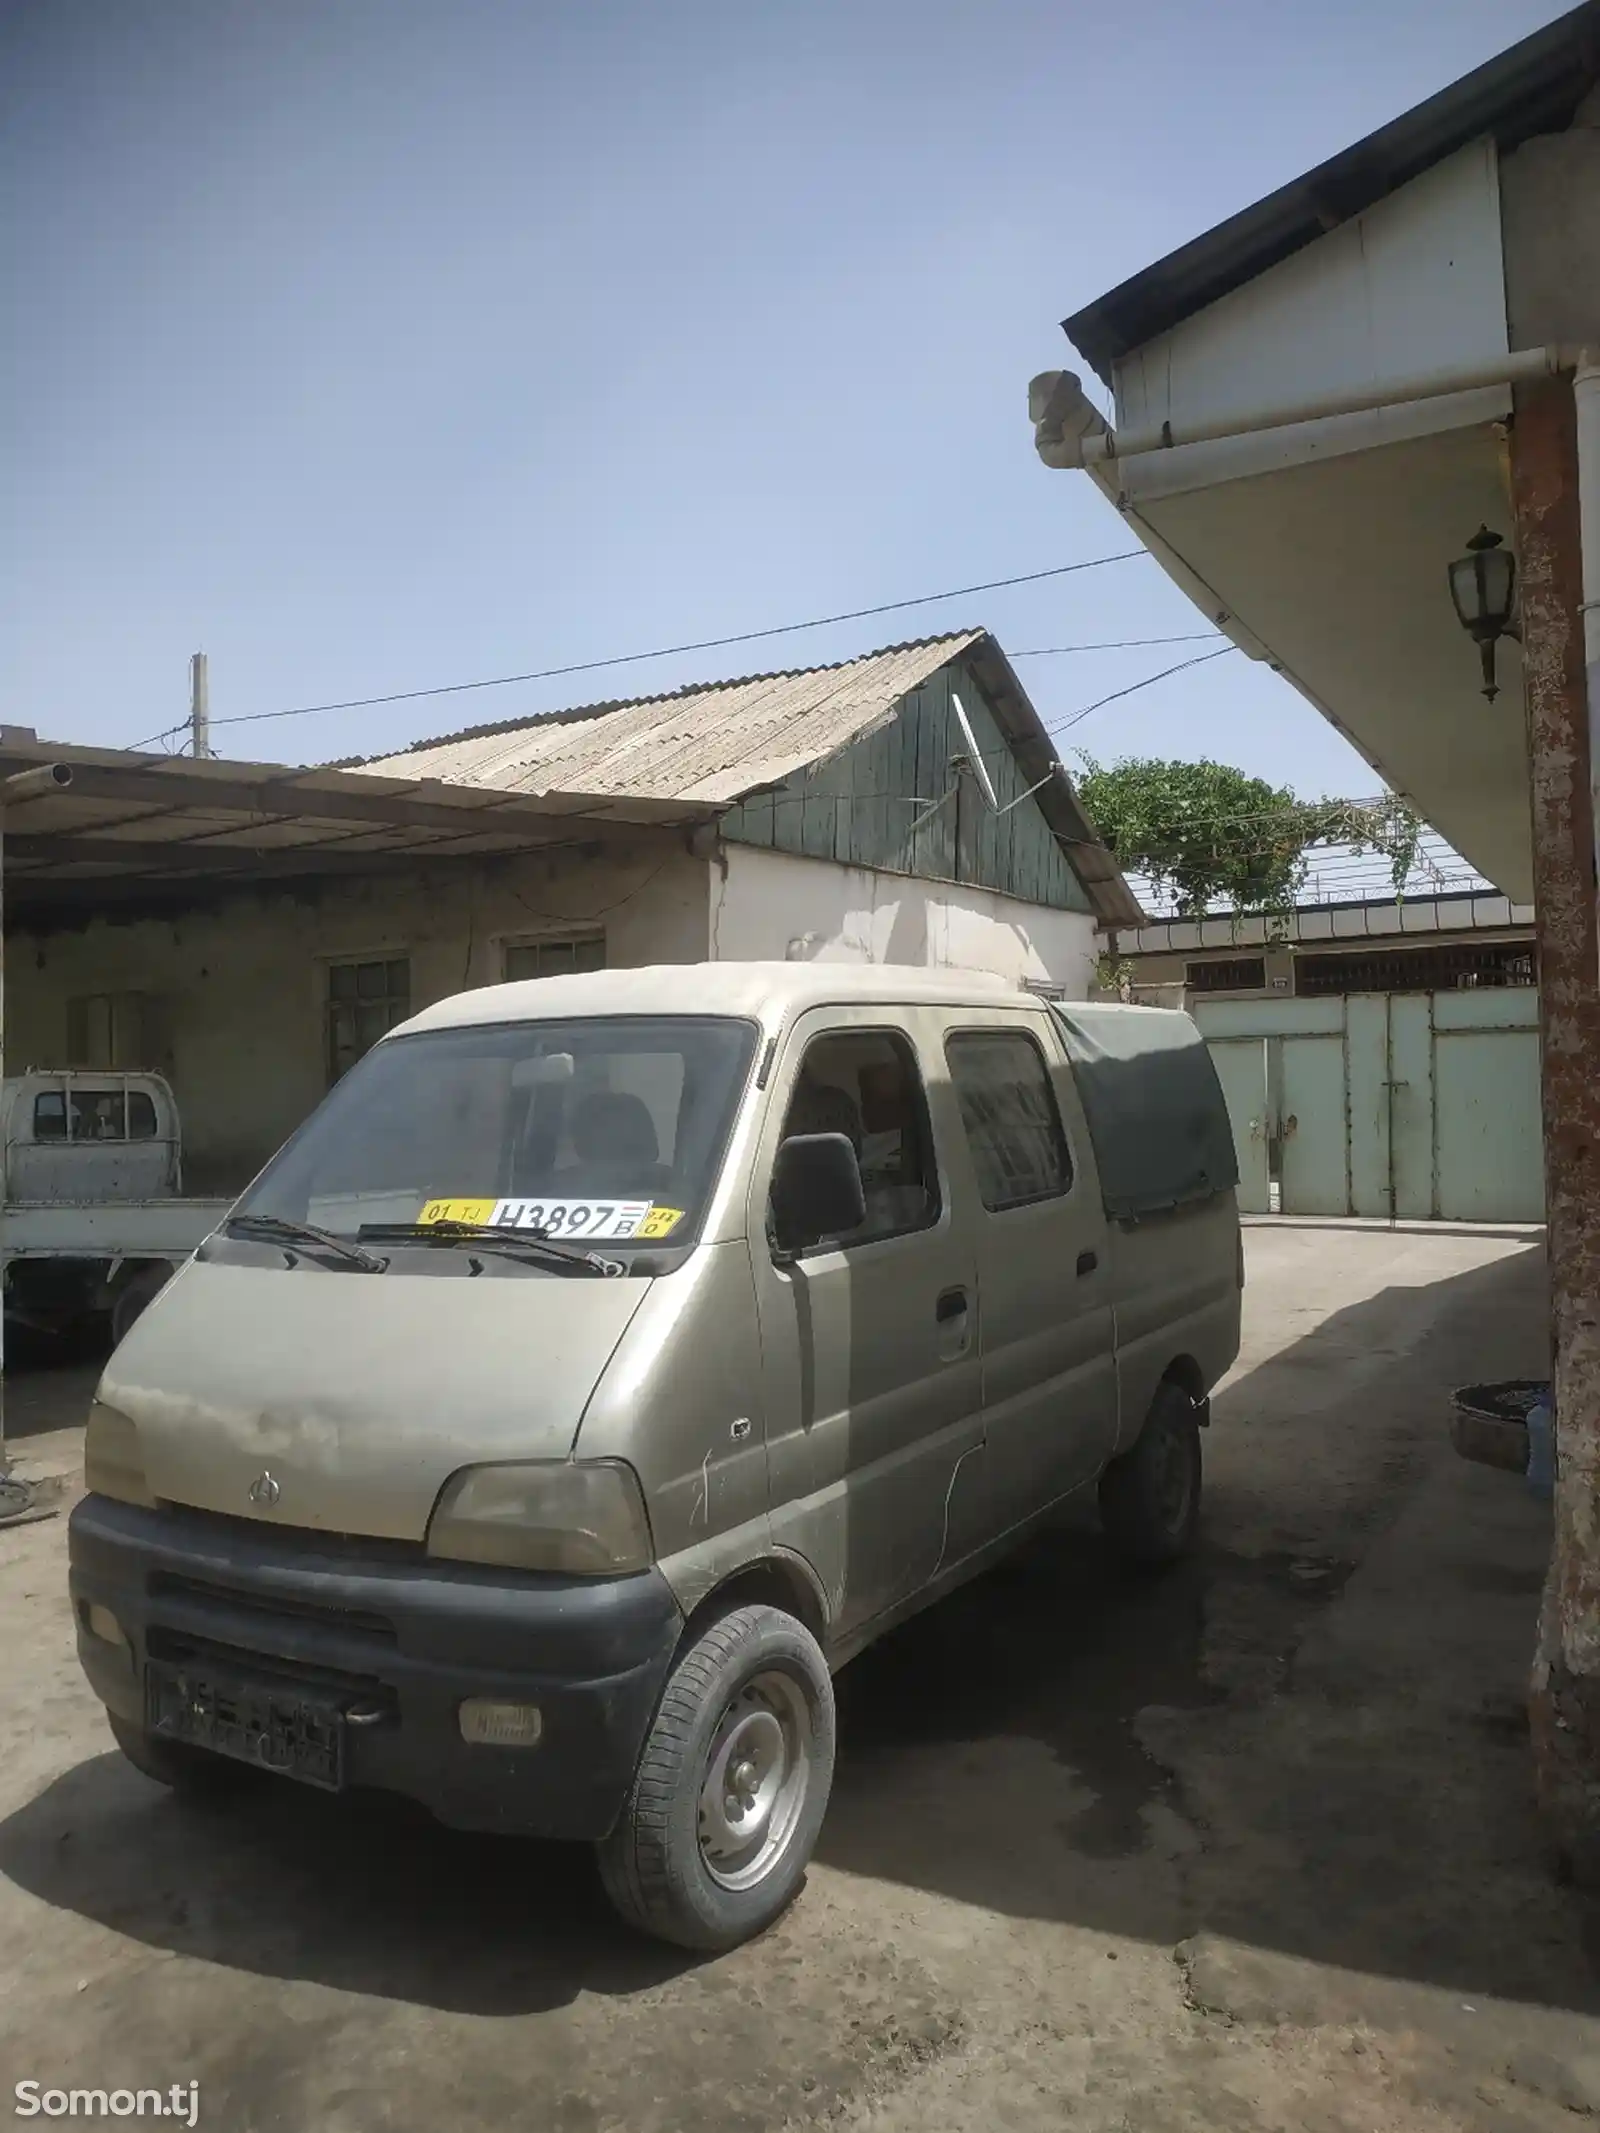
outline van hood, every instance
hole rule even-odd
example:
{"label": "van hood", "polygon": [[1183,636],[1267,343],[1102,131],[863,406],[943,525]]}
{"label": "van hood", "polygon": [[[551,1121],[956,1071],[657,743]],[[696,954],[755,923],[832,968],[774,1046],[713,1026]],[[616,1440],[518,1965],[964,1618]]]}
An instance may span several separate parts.
{"label": "van hood", "polygon": [[273,1524],[421,1541],[443,1482],[464,1466],[500,1460],[560,1459],[569,1456],[590,1394],[651,1284],[648,1279],[550,1276],[521,1270],[478,1278],[396,1273],[369,1277],[302,1266],[283,1270],[193,1261],[140,1317],[106,1367],[97,1397],[136,1424],[148,1487],[158,1499]]}

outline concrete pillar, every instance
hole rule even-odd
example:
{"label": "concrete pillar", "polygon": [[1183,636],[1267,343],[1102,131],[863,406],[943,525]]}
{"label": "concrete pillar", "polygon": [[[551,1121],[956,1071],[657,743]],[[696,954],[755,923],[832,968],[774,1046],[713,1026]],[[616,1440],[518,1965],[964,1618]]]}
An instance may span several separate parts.
{"label": "concrete pillar", "polygon": [[1574,406],[1570,383],[1556,380],[1517,390],[1510,452],[1519,570],[1541,996],[1544,1140],[1559,1471],[1553,1552],[1543,1601],[1530,1704],[1539,1796],[1552,1836],[1578,1879],[1600,1887],[1600,980]]}

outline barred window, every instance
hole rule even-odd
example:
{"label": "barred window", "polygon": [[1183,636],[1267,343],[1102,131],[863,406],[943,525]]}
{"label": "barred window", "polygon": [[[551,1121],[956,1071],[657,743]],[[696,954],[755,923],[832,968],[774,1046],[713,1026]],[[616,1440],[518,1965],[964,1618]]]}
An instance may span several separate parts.
{"label": "barred window", "polygon": [[330,1085],[338,1081],[362,1055],[411,1013],[409,958],[329,963],[326,972],[326,1062]]}

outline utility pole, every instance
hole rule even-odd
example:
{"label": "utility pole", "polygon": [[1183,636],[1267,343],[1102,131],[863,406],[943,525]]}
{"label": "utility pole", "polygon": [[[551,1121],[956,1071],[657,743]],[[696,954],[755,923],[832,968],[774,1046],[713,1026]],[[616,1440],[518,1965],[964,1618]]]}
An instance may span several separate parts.
{"label": "utility pole", "polygon": [[192,739],[192,756],[204,759],[212,754],[209,736],[209,700],[207,654],[197,651],[191,658],[191,708],[190,723]]}
{"label": "utility pole", "polygon": [[[7,803],[27,800],[70,787],[72,780],[71,768],[63,764],[42,764],[0,779],[0,1084],[4,1073],[3,833]],[[4,1435],[3,1294],[0,1290],[0,1527],[51,1514],[51,1510],[36,1507],[31,1486],[12,1477]]]}

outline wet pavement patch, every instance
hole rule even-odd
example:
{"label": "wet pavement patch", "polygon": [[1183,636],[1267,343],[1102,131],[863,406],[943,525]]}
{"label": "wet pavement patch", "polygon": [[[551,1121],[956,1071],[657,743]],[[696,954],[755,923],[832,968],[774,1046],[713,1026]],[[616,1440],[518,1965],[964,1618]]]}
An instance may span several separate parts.
{"label": "wet pavement patch", "polygon": [[1020,1737],[1044,1743],[1095,1797],[1058,1820],[1057,1831],[1073,1851],[1100,1860],[1141,1852],[1150,1843],[1148,1808],[1159,1801],[1184,1815],[1174,1778],[1139,1741],[1136,1719],[1148,1707],[1197,1711],[1281,1686],[1300,1640],[1317,1612],[1339,1594],[1355,1566],[1332,1558],[1282,1554],[1248,1557],[1209,1547],[1162,1575],[1134,1574],[1122,1566],[1096,1532],[1046,1534],[1017,1557],[894,1633],[854,1662],[839,1678],[841,1782],[866,1773],[875,1760],[919,1747]]}

